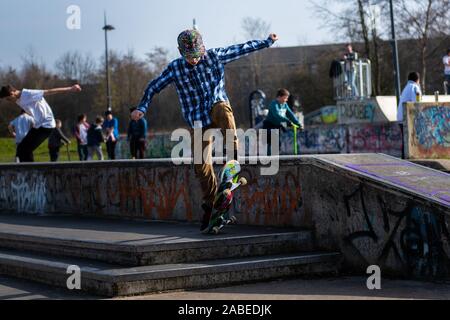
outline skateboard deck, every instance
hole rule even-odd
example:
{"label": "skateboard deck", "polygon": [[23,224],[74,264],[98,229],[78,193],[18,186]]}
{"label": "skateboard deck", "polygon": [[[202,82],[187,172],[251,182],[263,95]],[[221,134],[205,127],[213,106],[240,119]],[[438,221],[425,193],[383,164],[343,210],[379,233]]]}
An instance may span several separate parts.
{"label": "skateboard deck", "polygon": [[234,216],[230,217],[229,213],[235,193],[239,187],[247,185],[247,180],[244,178],[238,178],[241,171],[241,167],[238,161],[233,160],[226,163],[219,175],[219,183],[218,190],[216,194],[213,206],[213,210],[208,227],[204,232],[206,234],[219,234],[221,229],[222,229],[229,224],[234,224],[238,221]]}

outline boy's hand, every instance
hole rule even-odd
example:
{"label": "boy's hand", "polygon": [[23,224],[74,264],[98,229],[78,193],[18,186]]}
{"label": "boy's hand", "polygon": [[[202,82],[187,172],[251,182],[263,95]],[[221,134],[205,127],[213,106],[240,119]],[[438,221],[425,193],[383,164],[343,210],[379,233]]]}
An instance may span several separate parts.
{"label": "boy's hand", "polygon": [[273,33],[269,35],[269,38],[273,41],[275,42],[279,40],[278,35],[277,35]]}
{"label": "boy's hand", "polygon": [[80,85],[76,84],[77,85],[73,85],[71,88],[71,92],[81,92],[82,90]]}
{"label": "boy's hand", "polygon": [[132,112],[131,116],[132,120],[137,121],[144,117],[144,113],[138,110],[136,110]]}

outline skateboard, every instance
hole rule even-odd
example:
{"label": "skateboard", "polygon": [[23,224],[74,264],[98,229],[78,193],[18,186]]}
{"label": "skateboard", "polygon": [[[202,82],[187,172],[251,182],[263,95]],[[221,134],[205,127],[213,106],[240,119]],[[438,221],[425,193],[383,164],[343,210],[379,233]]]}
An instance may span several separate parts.
{"label": "skateboard", "polygon": [[208,227],[203,233],[206,234],[219,234],[224,227],[230,224],[237,224],[237,219],[233,216],[229,217],[229,211],[231,207],[234,196],[234,194],[238,188],[247,184],[247,180],[244,178],[238,178],[241,171],[241,167],[238,161],[233,160],[226,163],[219,175],[219,186],[214,200],[213,209]]}

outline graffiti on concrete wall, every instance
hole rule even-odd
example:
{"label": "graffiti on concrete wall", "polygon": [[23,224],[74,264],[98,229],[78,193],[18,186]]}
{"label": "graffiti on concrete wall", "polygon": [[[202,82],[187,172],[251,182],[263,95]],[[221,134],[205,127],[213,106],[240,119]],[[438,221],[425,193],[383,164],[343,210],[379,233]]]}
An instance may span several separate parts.
{"label": "graffiti on concrete wall", "polygon": [[402,157],[403,141],[403,137],[400,125],[393,123],[394,124],[380,125],[354,125],[348,127],[348,153],[383,153],[398,157]]}
{"label": "graffiti on concrete wall", "polygon": [[[346,136],[346,130],[345,126],[317,126],[308,128],[299,135],[300,145],[300,153],[305,154],[337,153],[346,153],[347,149]],[[284,154],[292,154],[292,151],[289,150],[289,146],[286,146],[281,150],[287,153]],[[289,137],[293,136],[293,133],[289,133]]]}
{"label": "graffiti on concrete wall", "polygon": [[339,116],[339,123],[342,124],[365,123],[370,123],[374,122],[375,116],[376,107],[375,102],[371,101],[351,101],[349,102],[341,102],[338,104]]}
{"label": "graffiti on concrete wall", "polygon": [[[41,174],[31,172],[3,174],[0,178],[0,212],[90,215],[117,217],[124,217],[154,220],[185,221],[198,221],[201,217],[202,196],[199,184],[190,166],[173,167],[172,165],[146,166],[113,166],[97,163],[90,167],[73,167],[62,169],[43,170]],[[252,225],[272,225],[277,226],[298,225],[301,217],[302,203],[302,192],[298,168],[297,171],[287,168],[275,177],[260,177],[259,167],[245,168],[243,174],[249,181],[249,186],[241,189],[237,196],[234,208],[241,222]],[[216,172],[222,168],[216,166]]]}
{"label": "graffiti on concrete wall", "polygon": [[310,113],[306,115],[305,116],[304,122],[306,126],[317,125],[322,125],[337,124],[338,120],[338,110],[336,106],[325,106],[320,109]]}
{"label": "graffiti on concrete wall", "polygon": [[[157,220],[184,220],[191,221],[193,217],[193,207],[189,190],[190,181],[189,170],[181,168],[159,168],[151,169],[141,168],[137,170],[130,168],[115,168],[103,169],[91,169],[81,173],[80,207],[80,212],[91,214],[145,218]],[[70,202],[75,203],[78,199],[71,199]]]}
{"label": "graffiti on concrete wall", "polygon": [[259,225],[291,226],[298,225],[302,215],[303,201],[302,189],[298,167],[297,171],[291,170],[270,178],[261,176],[254,170],[244,169],[241,175],[247,178],[249,184],[245,187],[241,188],[237,194],[234,203],[234,209],[240,222],[244,224]]}
{"label": "graffiti on concrete wall", "polygon": [[407,157],[414,159],[425,159],[429,158],[434,159],[450,158],[450,106],[443,104],[436,105],[434,104],[407,104],[407,121],[405,125],[408,133],[407,140]]}
{"label": "graffiti on concrete wall", "polygon": [[408,201],[403,208],[393,210],[381,196],[376,196],[377,208],[368,205],[375,203],[367,197],[368,192],[360,185],[356,191],[343,197],[347,210],[347,226],[349,230],[343,242],[361,257],[367,265],[374,264],[393,270],[403,270],[406,275],[425,279],[445,276],[449,274],[450,252],[449,244],[450,238],[448,226],[448,217],[442,214],[435,213],[431,210]]}
{"label": "graffiti on concrete wall", "polygon": [[414,126],[416,138],[421,147],[425,149],[430,149],[434,147],[450,148],[450,108],[437,106],[435,107],[430,107],[417,114],[417,115],[414,121]]}
{"label": "graffiti on concrete wall", "polygon": [[2,207],[10,210],[14,210],[19,213],[41,214],[45,213],[47,202],[47,181],[43,175],[31,173],[19,173],[10,176],[2,175],[0,178],[0,203]]}
{"label": "graffiti on concrete wall", "polygon": [[[328,125],[309,126],[302,132],[298,132],[298,149],[300,154],[329,154],[352,153],[383,153],[398,157],[402,157],[403,147],[403,136],[400,126],[396,123],[385,124],[384,122],[379,124]],[[171,158],[172,148],[178,143],[171,141],[169,134],[154,134],[147,139],[146,159],[157,158]],[[292,128],[289,128],[285,131],[280,131],[280,155],[294,155],[294,132]],[[130,159],[129,143],[123,138],[118,145],[118,158],[123,159]],[[248,140],[241,142],[240,146],[245,145],[246,154],[252,156],[257,155],[257,148],[250,148]]]}

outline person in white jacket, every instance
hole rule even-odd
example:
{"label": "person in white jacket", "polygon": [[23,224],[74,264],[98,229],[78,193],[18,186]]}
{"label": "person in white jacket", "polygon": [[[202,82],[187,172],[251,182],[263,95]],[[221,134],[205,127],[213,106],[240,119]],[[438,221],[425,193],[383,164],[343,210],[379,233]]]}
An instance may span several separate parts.
{"label": "person in white jacket", "polygon": [[420,74],[417,72],[411,72],[408,77],[408,82],[403,91],[401,96],[397,111],[397,121],[403,122],[404,118],[403,111],[403,105],[408,102],[415,102],[421,99],[422,93],[420,85]]}

